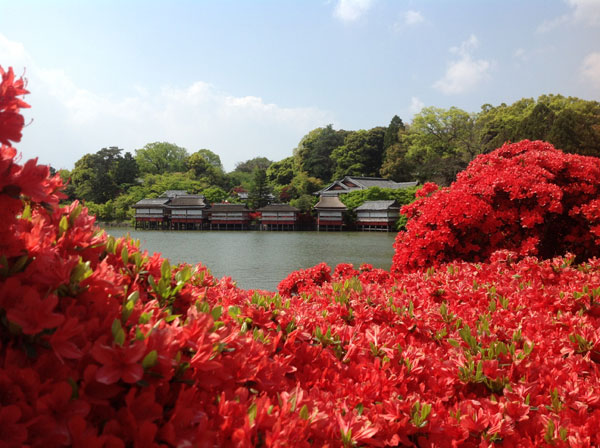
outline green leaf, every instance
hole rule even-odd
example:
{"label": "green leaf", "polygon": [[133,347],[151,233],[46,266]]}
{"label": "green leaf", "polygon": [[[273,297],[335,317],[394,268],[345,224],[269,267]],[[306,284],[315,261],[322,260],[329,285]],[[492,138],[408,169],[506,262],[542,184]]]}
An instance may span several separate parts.
{"label": "green leaf", "polygon": [[241,313],[241,309],[237,306],[229,306],[228,311],[228,313],[230,317],[235,318]]}
{"label": "green leaf", "polygon": [[257,407],[256,403],[252,403],[248,409],[248,414],[250,425],[253,425],[257,414]]}
{"label": "green leaf", "polygon": [[62,217],[59,223],[59,235],[57,236],[61,237],[68,229],[69,225],[67,216],[66,215]]}
{"label": "green leaf", "polygon": [[121,322],[118,318],[113,321],[112,328],[112,333],[115,343],[122,346],[124,342],[125,338],[125,334],[121,324]]}
{"label": "green leaf", "polygon": [[130,301],[134,303],[134,304],[138,301],[139,297],[139,291],[134,291],[128,296],[127,301],[130,302]]}
{"label": "green leaf", "polygon": [[137,321],[141,324],[146,324],[150,321],[152,314],[147,312],[145,312],[141,314],[139,320]]}
{"label": "green leaf", "polygon": [[158,357],[157,352],[156,350],[152,350],[145,356],[142,362],[143,369],[147,369],[153,367],[157,362]]}
{"label": "green leaf", "polygon": [[214,307],[211,311],[211,315],[215,321],[219,319],[221,317],[223,309],[221,305]]}
{"label": "green leaf", "polygon": [[308,407],[305,403],[300,410],[299,415],[303,420],[308,420],[310,415],[309,412]]}
{"label": "green leaf", "polygon": [[171,268],[168,259],[165,259],[162,264],[161,269],[161,275],[163,279],[167,279],[170,280],[171,276]]}
{"label": "green leaf", "polygon": [[127,265],[129,256],[128,251],[126,246],[124,245],[122,250],[121,252],[121,256],[124,267],[125,266]]}
{"label": "green leaf", "polygon": [[456,348],[460,347],[460,345],[459,341],[456,340],[451,338],[448,338],[447,341],[449,344]]}

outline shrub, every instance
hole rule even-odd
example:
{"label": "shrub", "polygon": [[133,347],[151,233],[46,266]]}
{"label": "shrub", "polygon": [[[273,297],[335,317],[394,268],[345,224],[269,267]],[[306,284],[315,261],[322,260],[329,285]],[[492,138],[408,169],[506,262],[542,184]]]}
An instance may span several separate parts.
{"label": "shrub", "polygon": [[568,252],[575,254],[578,261],[600,255],[600,162],[597,158],[563,153],[547,143],[526,140],[518,143],[505,145],[490,154],[478,156],[450,187],[438,189],[434,184],[427,184],[420,192],[420,200],[401,209],[409,218],[406,230],[397,235],[393,268],[396,272],[421,268],[454,260],[486,261],[495,250],[504,249],[515,251],[521,256],[532,255],[548,258]]}

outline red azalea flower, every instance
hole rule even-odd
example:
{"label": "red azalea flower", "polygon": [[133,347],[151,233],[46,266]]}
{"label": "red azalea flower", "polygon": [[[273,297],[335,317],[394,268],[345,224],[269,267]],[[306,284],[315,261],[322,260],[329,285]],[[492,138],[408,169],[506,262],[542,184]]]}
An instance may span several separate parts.
{"label": "red azalea flower", "polygon": [[31,287],[24,286],[21,291],[23,295],[21,302],[16,304],[15,307],[7,311],[7,318],[21,327],[24,334],[34,335],[46,329],[57,328],[65,319],[63,314],[54,313],[53,311],[58,303],[58,299],[55,295],[51,295],[42,300],[37,290]]}
{"label": "red azalea flower", "polygon": [[145,354],[146,348],[144,342],[139,340],[128,346],[121,346],[117,345],[109,346],[100,343],[96,343],[91,351],[92,357],[102,365],[96,373],[96,380],[101,383],[106,384],[111,384],[115,383],[121,379],[127,383],[134,383],[142,379],[144,371],[142,366],[139,362]]}
{"label": "red azalea flower", "polygon": [[22,423],[18,423],[21,418],[22,413],[19,407],[14,405],[0,406],[0,448],[12,448],[22,446],[27,438],[27,431],[26,426]]}
{"label": "red azalea flower", "polygon": [[23,116],[19,114],[19,109],[29,107],[29,105],[17,97],[29,93],[24,87],[25,85],[23,78],[16,80],[12,68],[5,72],[0,65],[0,74],[2,81],[0,84],[0,143],[10,146],[10,140],[18,143],[21,139],[21,131],[24,125],[24,120]]}

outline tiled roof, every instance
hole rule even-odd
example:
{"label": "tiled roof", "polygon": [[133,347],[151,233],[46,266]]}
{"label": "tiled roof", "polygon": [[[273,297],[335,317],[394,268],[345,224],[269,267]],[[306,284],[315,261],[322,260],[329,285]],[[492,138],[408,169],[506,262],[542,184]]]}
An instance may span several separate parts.
{"label": "tiled roof", "polygon": [[151,207],[160,207],[164,206],[169,202],[169,198],[164,198],[160,198],[142,199],[135,204],[134,203],[133,208]]}
{"label": "tiled roof", "polygon": [[276,211],[293,212],[299,212],[300,210],[288,204],[272,204],[265,206],[258,209],[255,211],[262,212]]}
{"label": "tiled roof", "polygon": [[337,209],[346,210],[347,208],[340,200],[337,196],[321,196],[319,202],[313,207],[318,210],[321,209]]}
{"label": "tiled roof", "polygon": [[221,203],[217,204],[213,204],[211,208],[211,212],[223,212],[244,211],[249,211],[249,209],[243,204]]}
{"label": "tiled roof", "polygon": [[[334,182],[328,186],[316,193],[322,195],[336,195],[343,193],[375,187],[396,189],[407,188],[418,185],[418,181],[408,182],[396,182],[385,178],[369,177],[359,177],[347,176],[342,179]],[[348,187],[347,182],[356,185],[356,187]]]}
{"label": "tiled roof", "polygon": [[376,201],[366,201],[360,206],[355,209],[356,211],[369,210],[386,210],[390,208],[399,208],[399,204],[394,200],[378,200]]}
{"label": "tiled roof", "polygon": [[204,200],[204,196],[196,195],[187,195],[185,196],[179,196],[172,199],[168,207],[175,207],[173,208],[184,207],[208,207]]}

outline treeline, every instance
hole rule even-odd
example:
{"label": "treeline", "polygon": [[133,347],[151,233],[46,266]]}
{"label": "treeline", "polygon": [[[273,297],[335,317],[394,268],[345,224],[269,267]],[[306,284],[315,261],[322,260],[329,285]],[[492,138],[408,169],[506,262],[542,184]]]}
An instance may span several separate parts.
{"label": "treeline", "polygon": [[489,152],[506,142],[526,139],[547,141],[566,152],[600,156],[600,103],[558,95],[544,95],[536,99],[522,99],[510,105],[483,105],[478,113],[470,113],[455,107],[444,109],[432,107],[423,108],[408,125],[395,115],[388,125],[359,131],[336,130],[330,125],[312,130],[302,138],[292,155],[280,161],[259,157],[238,163],[233,171],[225,173],[219,156],[206,148],[192,153],[172,143],[156,142],[136,150],[135,156],[116,147],[102,149],[94,154],[87,154],[77,161],[72,171],[62,170],[60,175],[69,182],[67,193],[70,199],[81,199],[102,220],[128,220],[131,216],[131,205],[144,197],[156,197],[166,190],[175,189],[202,194],[211,202],[229,201],[234,202],[247,201],[251,207],[259,207],[270,201],[288,202],[307,212],[317,200],[313,194],[333,180],[347,176],[381,176],[397,181],[431,181],[448,186],[476,155]]}

